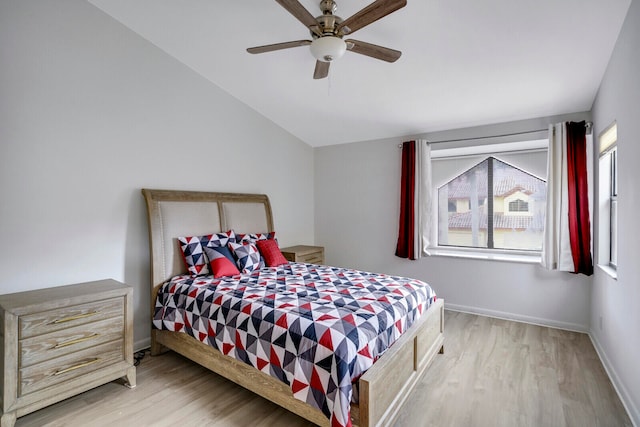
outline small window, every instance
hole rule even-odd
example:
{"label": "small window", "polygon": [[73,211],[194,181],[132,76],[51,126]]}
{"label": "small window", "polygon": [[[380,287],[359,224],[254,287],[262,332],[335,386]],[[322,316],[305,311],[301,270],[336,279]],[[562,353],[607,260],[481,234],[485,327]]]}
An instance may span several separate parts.
{"label": "small window", "polygon": [[618,224],[618,192],[617,125],[615,122],[599,135],[600,154],[598,166],[599,206],[598,241],[598,264],[611,268],[614,272],[617,268]]}
{"label": "small window", "polygon": [[618,194],[617,163],[617,148],[614,148],[611,152],[611,184],[610,207],[610,257],[609,261],[611,266],[615,269],[617,266],[617,250],[618,220],[618,200],[617,202]]}
{"label": "small window", "polygon": [[509,202],[509,212],[528,212],[529,208],[527,202],[521,199],[517,199],[517,200]]}

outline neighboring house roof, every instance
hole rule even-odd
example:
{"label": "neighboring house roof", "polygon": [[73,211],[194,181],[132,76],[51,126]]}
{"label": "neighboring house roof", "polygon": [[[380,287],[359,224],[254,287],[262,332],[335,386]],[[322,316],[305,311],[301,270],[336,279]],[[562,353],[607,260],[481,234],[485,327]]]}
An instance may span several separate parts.
{"label": "neighboring house roof", "polygon": [[[494,158],[494,197],[505,197],[514,193],[520,191],[529,195],[541,194],[545,194],[545,181],[528,173],[506,163]],[[448,199],[469,199],[471,194],[471,184],[467,173],[475,168],[480,166],[488,160],[485,160],[442,186],[448,186]],[[486,198],[487,194],[487,180],[477,180],[477,193],[479,198]]]}
{"label": "neighboring house roof", "polygon": [[[505,215],[502,213],[494,213],[494,230],[502,229],[505,230],[521,230],[542,231],[544,226],[543,220],[539,215],[529,216],[521,216]],[[463,213],[455,213],[449,214],[449,229],[471,229],[472,223],[472,215],[470,211]],[[481,229],[487,230],[487,214],[480,214],[479,223]]]}

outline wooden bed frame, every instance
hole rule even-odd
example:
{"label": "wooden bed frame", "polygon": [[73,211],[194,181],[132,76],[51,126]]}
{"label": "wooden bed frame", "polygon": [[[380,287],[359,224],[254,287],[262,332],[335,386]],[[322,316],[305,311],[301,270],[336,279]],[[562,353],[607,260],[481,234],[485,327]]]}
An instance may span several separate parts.
{"label": "wooden bed frame", "polygon": [[[152,319],[157,294],[161,285],[169,278],[187,272],[178,249],[177,236],[201,235],[233,229],[245,233],[261,233],[274,231],[272,212],[267,195],[142,189],[147,206],[151,259],[151,313]],[[353,424],[362,427],[390,425],[396,417],[402,405],[424,371],[438,352],[443,353],[444,307],[443,300],[438,299],[409,330],[398,339],[392,346],[359,380],[360,399],[359,405],[351,404],[351,415]],[[156,355],[170,349],[320,426],[329,426],[329,420],[317,409],[304,402],[294,398],[289,386],[270,376],[246,364],[228,356],[184,333],[151,329],[151,354]]]}

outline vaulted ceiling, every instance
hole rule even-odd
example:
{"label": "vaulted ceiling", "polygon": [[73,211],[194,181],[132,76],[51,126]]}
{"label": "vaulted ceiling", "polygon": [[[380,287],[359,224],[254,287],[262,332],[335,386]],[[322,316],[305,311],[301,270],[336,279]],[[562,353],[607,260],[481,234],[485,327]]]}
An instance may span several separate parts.
{"label": "vaulted ceiling", "polygon": [[[274,0],[88,0],[135,32],[311,146],[320,146],[411,135],[441,130],[590,110],[631,0],[409,0],[407,6],[356,32],[352,38],[403,51],[402,56],[396,63],[388,63],[351,52],[332,63],[328,79],[312,79],[315,61],[306,46],[255,55],[245,52],[248,47],[310,38],[309,31]],[[337,14],[345,19],[368,5],[372,0],[337,0]],[[317,0],[299,0],[315,16],[321,14]]]}

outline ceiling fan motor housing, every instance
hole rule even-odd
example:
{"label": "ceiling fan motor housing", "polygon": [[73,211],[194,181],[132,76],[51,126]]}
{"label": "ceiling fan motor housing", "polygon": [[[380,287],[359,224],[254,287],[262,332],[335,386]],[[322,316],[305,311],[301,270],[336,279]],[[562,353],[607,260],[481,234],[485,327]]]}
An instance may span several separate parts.
{"label": "ceiling fan motor housing", "polygon": [[[336,27],[343,21],[342,18],[334,14],[337,9],[336,1],[330,0],[322,0],[320,3],[320,8],[323,14],[315,18],[324,37],[328,35],[341,37],[343,36],[337,34]],[[322,37],[311,31],[312,38]]]}

